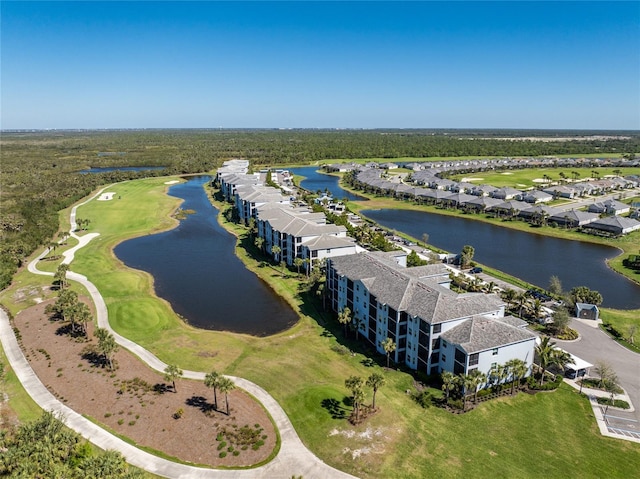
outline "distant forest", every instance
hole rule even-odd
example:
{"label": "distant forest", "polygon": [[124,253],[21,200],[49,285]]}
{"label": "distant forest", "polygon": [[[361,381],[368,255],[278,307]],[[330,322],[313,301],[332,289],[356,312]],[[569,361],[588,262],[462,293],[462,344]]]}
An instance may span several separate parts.
{"label": "distant forest", "polygon": [[[110,130],[88,131],[3,131],[0,138],[0,155],[2,166],[0,178],[0,289],[5,288],[26,257],[40,246],[47,245],[53,240],[59,228],[57,212],[85,196],[101,185],[133,178],[211,171],[227,159],[244,158],[252,161],[252,165],[295,164],[302,165],[325,159],[482,156],[525,157],[548,155],[577,155],[597,153],[640,153],[640,131],[478,130],[404,130]],[[163,166],[164,170],[138,172],[122,171],[94,174],[80,174],[80,170],[92,167],[114,167],[118,166]],[[546,137],[546,141],[511,141],[500,138]],[[574,141],[562,141],[567,137],[585,137]],[[615,137],[607,140],[593,136]]]}

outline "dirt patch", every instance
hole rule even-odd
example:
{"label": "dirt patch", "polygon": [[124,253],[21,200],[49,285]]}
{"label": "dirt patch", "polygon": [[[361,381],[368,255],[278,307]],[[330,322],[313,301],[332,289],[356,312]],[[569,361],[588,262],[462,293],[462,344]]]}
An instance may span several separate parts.
{"label": "dirt patch", "polygon": [[93,325],[88,325],[89,340],[83,337],[70,337],[65,331],[69,329],[65,323],[50,320],[44,312],[46,305],[54,301],[47,301],[27,309],[17,315],[14,324],[20,332],[20,342],[24,352],[32,367],[45,386],[61,401],[76,411],[133,440],[136,444],[154,449],[186,462],[214,466],[247,466],[266,460],[276,445],[275,428],[261,405],[242,390],[236,389],[228,394],[230,413],[226,414],[225,395],[218,393],[218,409],[214,409],[214,393],[200,381],[177,380],[175,393],[160,374],[150,369],[128,351],[122,349],[114,355],[116,370],[110,372],[95,349],[97,342],[93,335]]}

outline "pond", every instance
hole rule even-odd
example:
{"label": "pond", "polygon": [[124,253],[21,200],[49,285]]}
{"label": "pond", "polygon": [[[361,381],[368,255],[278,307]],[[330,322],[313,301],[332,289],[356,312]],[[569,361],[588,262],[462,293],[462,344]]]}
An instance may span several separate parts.
{"label": "pond", "polygon": [[305,167],[287,168],[292,174],[305,177],[300,183],[301,187],[311,192],[323,191],[328,190],[335,200],[341,200],[345,198],[349,200],[364,201],[368,199],[354,194],[340,187],[338,176],[324,174],[319,170],[317,166]]}
{"label": "pond", "polygon": [[553,274],[560,279],[565,290],[584,285],[601,293],[604,299],[603,306],[620,309],[640,309],[640,286],[608,268],[604,261],[619,255],[619,249],[601,245],[555,238],[513,230],[461,217],[455,217],[420,211],[383,209],[361,211],[364,215],[381,225],[410,235],[420,240],[425,232],[429,235],[429,243],[444,250],[458,254],[467,243],[475,248],[474,260],[544,288],[548,287],[550,278]]}
{"label": "pond", "polygon": [[175,311],[190,324],[199,328],[264,336],[275,334],[291,327],[299,319],[295,311],[266,284],[246,268],[234,253],[236,238],[221,227],[217,220],[218,211],[210,204],[203,186],[212,179],[208,176],[199,176],[171,187],[168,194],[185,200],[180,207],[185,210],[195,210],[195,214],[187,214],[177,227],[169,231],[128,240],[118,245],[113,252],[129,267],[148,272],[153,276],[156,294],[170,303]]}

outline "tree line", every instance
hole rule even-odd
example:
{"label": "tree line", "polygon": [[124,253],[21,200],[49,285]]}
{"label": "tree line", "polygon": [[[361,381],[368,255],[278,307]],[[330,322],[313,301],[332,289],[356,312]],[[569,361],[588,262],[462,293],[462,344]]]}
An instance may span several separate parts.
{"label": "tree line", "polygon": [[[476,156],[528,156],[640,151],[640,135],[630,133],[630,139],[619,138],[610,140],[582,139],[575,141],[510,141],[497,138],[505,135],[505,131],[387,130],[147,130],[135,131],[120,131],[2,132],[2,174],[0,178],[3,205],[0,214],[0,289],[5,288],[26,257],[53,239],[59,227],[57,212],[84,197],[101,185],[143,177],[211,171],[227,159],[242,158],[250,160],[253,166],[280,164],[305,164],[328,159]],[[115,167],[119,166],[163,166],[164,170],[132,171],[116,171],[94,174],[81,174],[80,170],[90,167]],[[508,135],[525,136],[550,136],[567,133],[512,131]]]}

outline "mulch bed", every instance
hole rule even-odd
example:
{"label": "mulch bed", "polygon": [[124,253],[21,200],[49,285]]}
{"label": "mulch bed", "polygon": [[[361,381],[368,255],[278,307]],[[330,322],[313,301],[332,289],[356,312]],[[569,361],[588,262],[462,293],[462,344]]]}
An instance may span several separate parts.
{"label": "mulch bed", "polygon": [[115,371],[109,370],[95,351],[97,341],[93,334],[94,325],[88,324],[88,338],[70,336],[68,324],[58,321],[52,321],[44,311],[48,301],[26,309],[15,317],[14,326],[18,329],[22,348],[33,369],[46,387],[59,399],[78,413],[88,416],[119,434],[129,438],[139,445],[154,449],[185,462],[213,466],[246,466],[256,464],[268,458],[277,443],[273,424],[260,404],[242,390],[236,389],[228,394],[230,414],[226,415],[225,395],[218,393],[218,410],[214,410],[214,390],[205,387],[201,381],[177,379],[175,392],[160,374],[146,366],[138,358],[122,348],[114,355]]}

